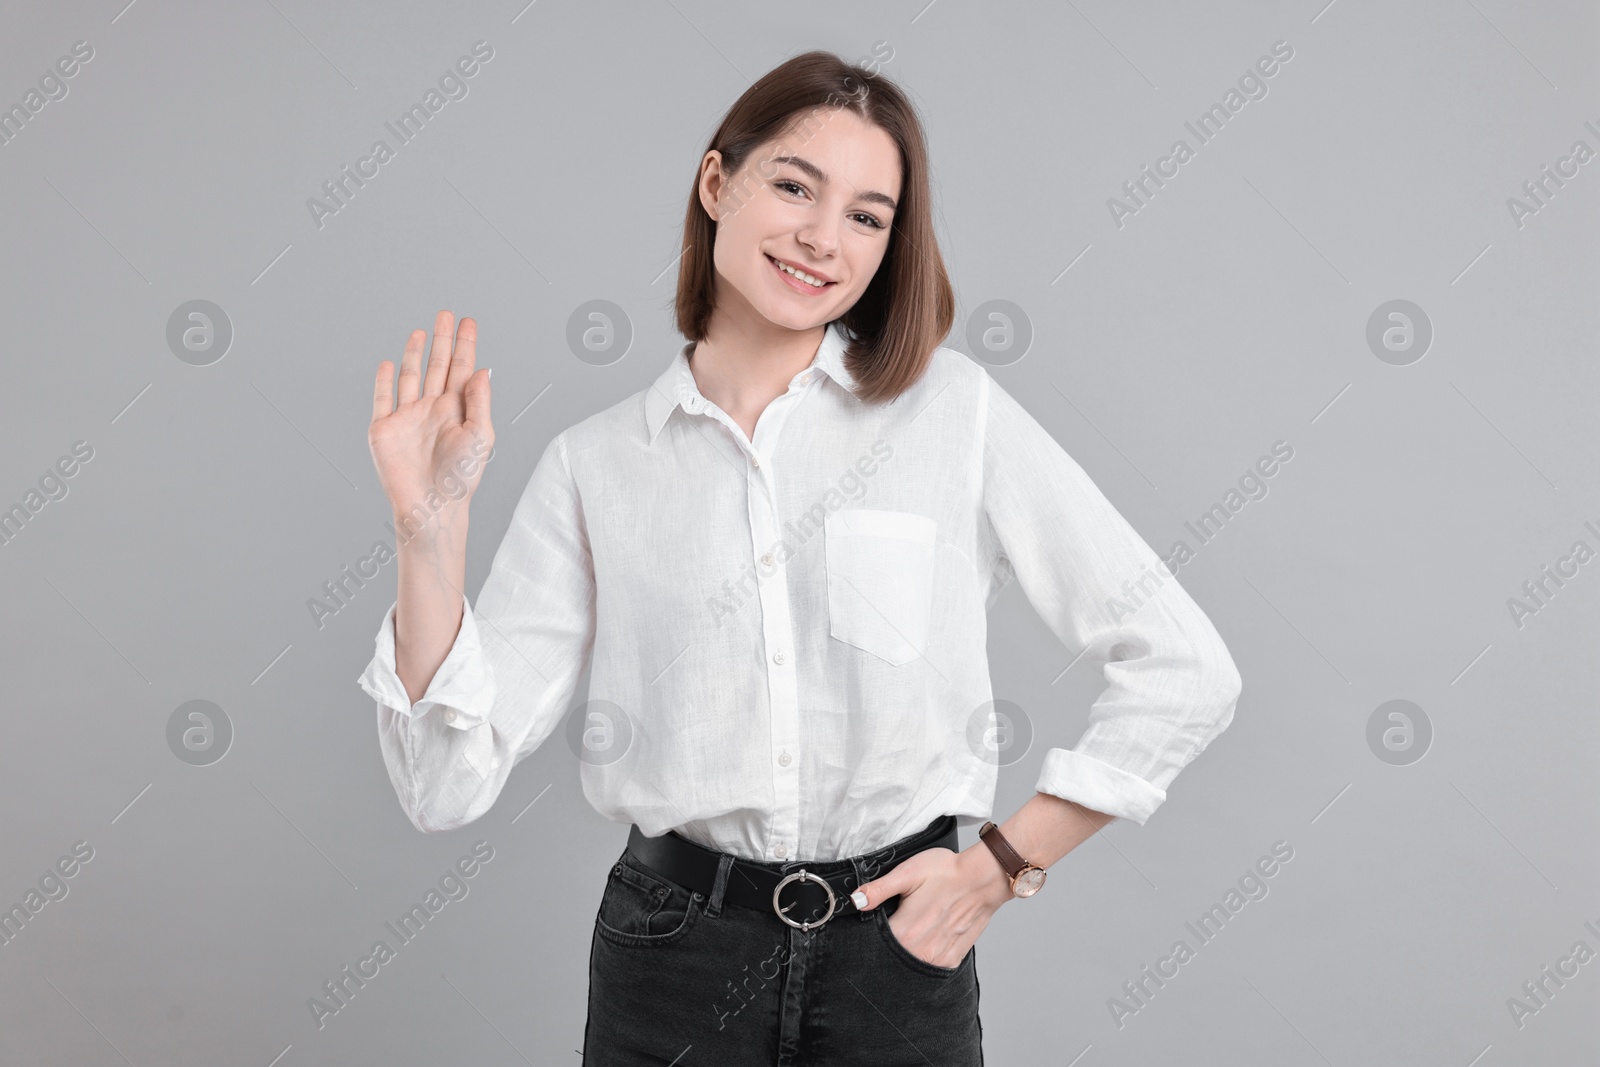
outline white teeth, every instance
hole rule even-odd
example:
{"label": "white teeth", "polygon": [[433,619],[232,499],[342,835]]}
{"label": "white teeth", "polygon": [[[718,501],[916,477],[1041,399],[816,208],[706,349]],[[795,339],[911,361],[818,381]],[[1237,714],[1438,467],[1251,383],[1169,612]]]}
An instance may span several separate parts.
{"label": "white teeth", "polygon": [[780,269],[796,277],[810,285],[819,288],[827,284],[802,271],[799,271],[769,256],[768,258],[772,260]]}

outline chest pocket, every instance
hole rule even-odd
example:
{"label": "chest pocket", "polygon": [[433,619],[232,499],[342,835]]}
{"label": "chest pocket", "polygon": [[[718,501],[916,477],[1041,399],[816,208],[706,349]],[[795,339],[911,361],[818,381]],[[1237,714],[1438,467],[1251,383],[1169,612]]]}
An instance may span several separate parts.
{"label": "chest pocket", "polygon": [[824,534],[830,636],[870,653],[894,665],[902,665],[925,652],[930,633],[937,523],[932,518],[909,512],[866,509],[848,509],[832,513],[825,519]]}

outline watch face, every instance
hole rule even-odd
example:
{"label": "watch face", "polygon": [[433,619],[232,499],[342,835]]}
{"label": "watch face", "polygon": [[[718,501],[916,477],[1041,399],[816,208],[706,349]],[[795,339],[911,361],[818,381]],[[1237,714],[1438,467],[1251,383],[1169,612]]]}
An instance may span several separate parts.
{"label": "watch face", "polygon": [[1015,879],[1014,888],[1015,895],[1022,897],[1028,897],[1038,892],[1044,885],[1046,870],[1038,868],[1028,868],[1021,872]]}

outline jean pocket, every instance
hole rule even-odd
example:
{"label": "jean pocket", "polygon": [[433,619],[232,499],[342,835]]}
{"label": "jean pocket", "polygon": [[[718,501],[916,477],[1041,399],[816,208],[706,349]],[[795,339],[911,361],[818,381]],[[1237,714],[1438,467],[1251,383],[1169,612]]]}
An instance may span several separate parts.
{"label": "jean pocket", "polygon": [[915,972],[937,978],[950,978],[961,972],[972,957],[971,948],[959,965],[948,967],[934,964],[924,960],[910,952],[896,937],[889,922],[889,916],[898,905],[886,901],[873,910],[874,922],[891,954],[901,963]]}
{"label": "jean pocket", "polygon": [[635,946],[670,944],[680,940],[693,927],[703,908],[704,896],[660,876],[625,851],[610,870],[596,920],[597,933],[616,944]]}
{"label": "jean pocket", "polygon": [[937,524],[934,519],[916,513],[874,509],[847,509],[829,514],[823,524],[830,635],[898,667],[926,652],[932,613]]}

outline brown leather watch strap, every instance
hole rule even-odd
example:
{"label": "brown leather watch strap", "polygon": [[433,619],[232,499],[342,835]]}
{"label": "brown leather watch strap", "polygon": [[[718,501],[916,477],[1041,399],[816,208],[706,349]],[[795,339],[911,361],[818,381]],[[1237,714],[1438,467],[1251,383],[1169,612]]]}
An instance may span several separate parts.
{"label": "brown leather watch strap", "polygon": [[994,854],[1009,877],[1015,878],[1027,864],[1005,838],[996,824],[988,820],[980,829],[979,836]]}

